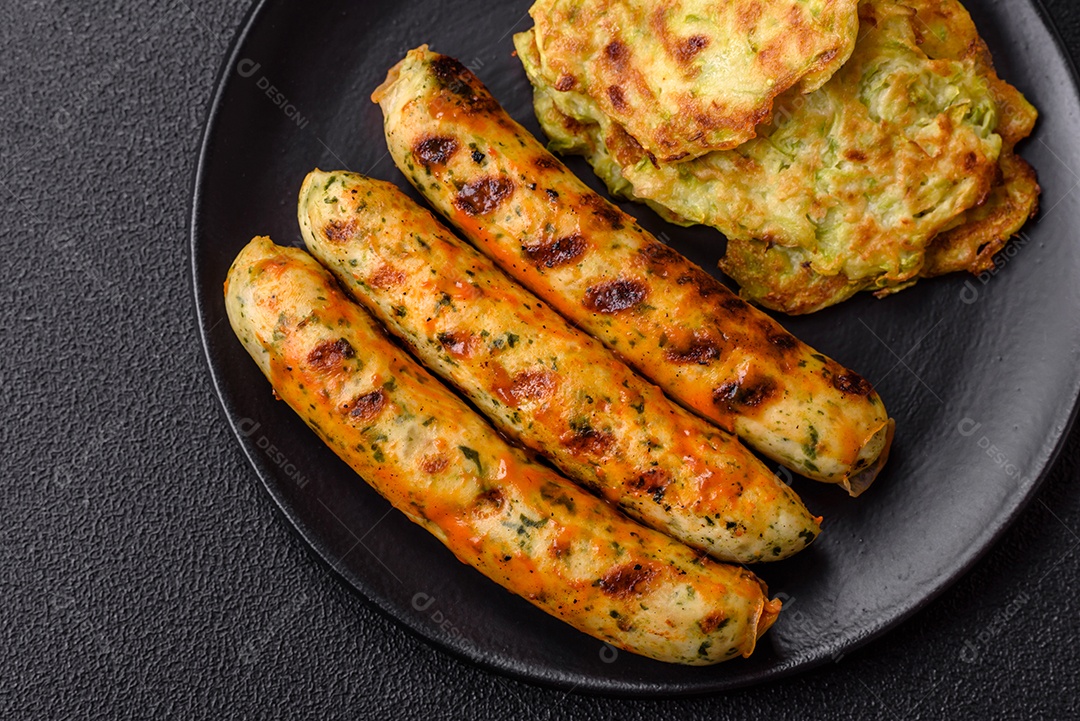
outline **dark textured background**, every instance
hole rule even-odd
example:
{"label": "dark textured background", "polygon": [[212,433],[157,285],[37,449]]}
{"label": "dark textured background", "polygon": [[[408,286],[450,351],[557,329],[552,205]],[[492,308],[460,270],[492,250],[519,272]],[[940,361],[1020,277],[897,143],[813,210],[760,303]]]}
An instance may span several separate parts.
{"label": "dark textured background", "polygon": [[[206,109],[227,44],[247,9],[246,3],[151,1],[142,4],[0,3],[0,197],[5,198],[0,230],[7,262],[0,264],[0,414],[3,481],[0,521],[0,719],[165,717],[474,718],[797,718],[1080,717],[1080,601],[1080,431],[1073,436],[1037,500],[974,571],[897,631],[826,668],[778,683],[717,697],[669,701],[609,701],[542,689],[481,672],[420,642],[375,612],[314,559],[276,510],[230,433],[210,383],[189,297],[188,218],[191,180]],[[1080,56],[1080,6],[1073,0],[1046,2],[1075,56]]]}

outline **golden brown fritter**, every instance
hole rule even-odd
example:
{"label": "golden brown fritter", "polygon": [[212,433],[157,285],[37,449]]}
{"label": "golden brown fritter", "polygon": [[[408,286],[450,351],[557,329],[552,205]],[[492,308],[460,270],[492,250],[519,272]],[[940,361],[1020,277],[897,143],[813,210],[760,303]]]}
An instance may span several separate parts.
{"label": "golden brown fritter", "polygon": [[[805,96],[790,92],[779,98],[773,122],[759,128],[759,137],[736,148],[677,163],[654,162],[622,127],[608,116],[583,114],[583,107],[545,86],[536,71],[537,54],[529,32],[516,37],[519,54],[536,87],[536,112],[555,149],[585,155],[613,192],[645,202],[673,222],[710,224],[730,239],[721,267],[741,284],[744,297],[790,314],[811,312],[846,299],[862,289],[888,293],[910,286],[920,277],[962,268],[981,268],[1030,215],[1036,203],[1037,185],[1029,168],[1012,153],[1013,144],[1030,133],[1036,112],[1019,92],[996,77],[987,52],[964,8],[956,2],[871,0],[860,7],[861,35],[850,61],[817,91]],[[977,256],[982,259],[973,267],[964,264]]]}
{"label": "golden brown fritter", "polygon": [[732,148],[754,137],[756,126],[770,118],[774,99],[791,88],[807,93],[821,86],[851,56],[858,26],[855,0],[538,0],[529,11],[534,20],[537,55],[536,71],[553,92],[573,92],[573,102],[591,106],[587,112],[608,114],[650,153],[661,161],[698,156],[712,150]]}
{"label": "golden brown fritter", "polygon": [[986,202],[962,215],[957,226],[938,235],[927,249],[926,263],[920,275],[927,277],[962,271],[978,274],[994,268],[994,257],[1038,210],[1040,189],[1034,169],[1014,152],[1015,145],[1031,134],[1038,116],[1037,111],[1017,89],[1000,79],[994,69],[990,53],[970,17],[958,3],[933,0],[906,0],[915,9],[923,30],[922,49],[932,58],[970,58],[987,83],[998,109],[998,124],[995,130],[1002,137],[1003,149],[999,160],[1000,177]]}

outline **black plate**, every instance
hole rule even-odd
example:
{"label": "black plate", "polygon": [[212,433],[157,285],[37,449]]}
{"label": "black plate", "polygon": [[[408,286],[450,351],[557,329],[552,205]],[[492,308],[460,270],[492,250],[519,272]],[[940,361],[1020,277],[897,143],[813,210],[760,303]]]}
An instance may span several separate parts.
{"label": "black plate", "polygon": [[[222,281],[235,254],[254,234],[269,234],[279,243],[300,244],[294,205],[301,180],[311,168],[356,170],[409,187],[385,152],[380,113],[368,95],[408,49],[425,42],[472,67],[513,116],[537,133],[526,77],[512,53],[511,33],[528,27],[527,1],[323,3],[318,14],[301,2],[261,2],[249,16],[223,69],[207,126],[194,193],[192,243],[195,295],[207,355],[223,405],[252,464],[281,509],[318,554],[368,599],[413,631],[460,656],[513,676],[579,691],[636,695],[693,693],[729,689],[785,675],[838,657],[889,629],[924,605],[969,568],[1015,518],[1043,479],[1070,424],[1080,389],[1080,258],[1074,240],[1080,217],[1080,108],[1072,68],[1040,11],[1027,2],[970,0],[969,6],[1003,74],[1043,111],[1036,134],[1021,150],[1038,169],[1044,190],[1042,215],[1003,254],[1004,265],[992,278],[954,277],[930,281],[881,302],[865,295],[812,317],[780,320],[801,338],[873,380],[898,423],[893,457],[872,490],[856,501],[834,488],[799,479],[794,482],[809,507],[825,517],[825,533],[810,550],[791,560],[755,569],[786,602],[786,609],[752,658],[704,668],[670,666],[613,650],[545,615],[456,561],[435,539],[394,511],[314,436],[284,404],[273,401],[269,386],[231,332],[222,302]],[[669,227],[640,206],[622,206],[706,268],[714,268],[721,242],[716,232]],[[587,165],[573,161],[570,166],[592,186],[601,188]]]}

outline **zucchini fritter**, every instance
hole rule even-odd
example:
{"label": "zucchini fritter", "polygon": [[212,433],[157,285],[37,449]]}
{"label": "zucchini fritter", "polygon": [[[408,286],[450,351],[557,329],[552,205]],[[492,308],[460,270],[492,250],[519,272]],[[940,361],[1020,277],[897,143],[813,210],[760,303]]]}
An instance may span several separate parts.
{"label": "zucchini fritter", "polygon": [[544,84],[532,31],[515,37],[520,56],[536,88],[536,112],[556,151],[584,154],[613,192],[646,202],[673,223],[712,225],[728,236],[728,251],[720,266],[741,284],[743,297],[787,313],[809,313],[841,301],[864,289],[886,294],[912,285],[919,277],[965,268],[978,272],[1033,212],[1037,187],[1031,169],[1011,151],[1017,140],[1029,134],[1035,111],[1017,91],[998,79],[966,11],[956,2],[870,0],[860,6],[861,36],[849,61],[817,91],[805,96],[789,92],[778,100],[773,122],[759,128],[759,137],[736,148],[677,163],[654,162],[620,124]]}
{"label": "zucchini fritter", "polygon": [[535,22],[538,73],[555,92],[573,91],[573,102],[591,106],[587,112],[611,116],[652,155],[661,160],[697,157],[712,150],[732,148],[754,137],[756,126],[770,118],[774,99],[791,88],[807,93],[821,86],[850,57],[858,31],[857,0],[628,0],[538,0],[529,11]]}
{"label": "zucchini fritter", "polygon": [[981,77],[985,79],[998,107],[998,123],[995,130],[1002,137],[1003,147],[999,161],[1000,177],[985,204],[963,213],[957,226],[938,235],[927,249],[926,264],[920,275],[928,277],[959,271],[978,274],[994,268],[994,257],[1038,210],[1040,189],[1034,169],[1014,151],[1015,145],[1031,135],[1039,113],[1017,89],[1000,79],[993,66],[991,55],[970,17],[959,3],[934,0],[905,0],[915,10],[923,31],[922,49],[932,58],[971,58]]}

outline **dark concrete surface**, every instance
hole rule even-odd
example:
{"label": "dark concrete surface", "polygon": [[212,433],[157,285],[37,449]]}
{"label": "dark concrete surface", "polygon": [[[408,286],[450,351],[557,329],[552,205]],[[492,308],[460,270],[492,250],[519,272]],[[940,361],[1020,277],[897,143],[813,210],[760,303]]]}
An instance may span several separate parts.
{"label": "dark concrete surface", "polygon": [[[1020,520],[970,574],[900,628],[837,663],[795,678],[722,696],[654,701],[600,699],[553,691],[490,675],[431,648],[378,614],[316,561],[278,513],[228,430],[207,372],[191,302],[188,239],[190,189],[202,127],[220,63],[248,4],[219,1],[152,0],[146,3],[11,2],[0,5],[0,148],[1,246],[0,442],[4,489],[0,502],[0,718],[628,718],[1079,718],[1080,432],[1075,430],[1047,483]],[[1072,0],[1049,0],[1046,4],[1074,55],[1080,55],[1080,6]]]}

